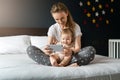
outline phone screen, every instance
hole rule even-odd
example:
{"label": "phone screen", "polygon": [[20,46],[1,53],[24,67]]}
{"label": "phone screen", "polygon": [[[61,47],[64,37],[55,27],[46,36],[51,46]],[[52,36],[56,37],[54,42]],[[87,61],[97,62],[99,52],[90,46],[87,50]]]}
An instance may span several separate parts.
{"label": "phone screen", "polygon": [[61,45],[49,45],[50,48],[54,51],[62,51],[63,50],[63,46]]}

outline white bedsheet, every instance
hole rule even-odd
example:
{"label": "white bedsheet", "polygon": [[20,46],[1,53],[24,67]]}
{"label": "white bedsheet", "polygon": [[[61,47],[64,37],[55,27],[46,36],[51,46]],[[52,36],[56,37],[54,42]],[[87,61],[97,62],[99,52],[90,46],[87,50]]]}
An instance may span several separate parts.
{"label": "white bedsheet", "polygon": [[120,59],[114,59],[99,55],[96,55],[94,60],[88,65],[77,67],[58,67],[44,66],[36,63],[32,60],[29,58],[27,54],[9,54],[5,55],[0,55],[0,80],[119,80],[120,78]]}

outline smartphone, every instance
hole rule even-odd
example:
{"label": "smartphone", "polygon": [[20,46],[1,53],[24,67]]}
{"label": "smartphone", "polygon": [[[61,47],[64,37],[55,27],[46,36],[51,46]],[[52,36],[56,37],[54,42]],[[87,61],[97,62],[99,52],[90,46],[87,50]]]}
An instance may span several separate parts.
{"label": "smartphone", "polygon": [[49,45],[49,49],[50,48],[54,51],[62,51],[63,50],[63,46],[61,45]]}

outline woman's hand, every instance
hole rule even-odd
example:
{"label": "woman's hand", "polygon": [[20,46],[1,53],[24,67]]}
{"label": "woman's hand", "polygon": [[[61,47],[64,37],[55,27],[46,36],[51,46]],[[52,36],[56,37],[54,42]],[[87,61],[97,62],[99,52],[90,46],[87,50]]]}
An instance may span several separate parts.
{"label": "woman's hand", "polygon": [[52,49],[50,49],[48,45],[46,45],[43,50],[46,55],[49,55],[53,52]]}

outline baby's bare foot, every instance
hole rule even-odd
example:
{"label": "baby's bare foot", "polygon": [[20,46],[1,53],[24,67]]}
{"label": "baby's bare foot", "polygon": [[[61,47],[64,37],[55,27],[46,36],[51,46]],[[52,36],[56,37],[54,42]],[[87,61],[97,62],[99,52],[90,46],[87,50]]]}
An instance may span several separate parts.
{"label": "baby's bare foot", "polygon": [[76,63],[72,63],[74,64],[71,64],[67,67],[76,67],[80,66]]}

